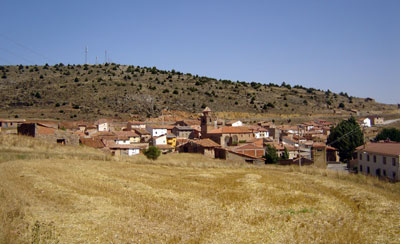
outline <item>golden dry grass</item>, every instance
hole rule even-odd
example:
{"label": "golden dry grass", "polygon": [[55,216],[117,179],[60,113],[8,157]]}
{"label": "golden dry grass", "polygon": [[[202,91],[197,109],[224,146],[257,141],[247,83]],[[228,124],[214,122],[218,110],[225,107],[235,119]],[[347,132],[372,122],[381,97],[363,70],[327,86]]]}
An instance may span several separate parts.
{"label": "golden dry grass", "polygon": [[[400,243],[400,185],[381,182],[369,177],[342,174],[308,167],[285,167],[269,166],[261,167],[213,160],[197,155],[162,155],[159,160],[153,162],[141,157],[131,159],[106,157],[98,151],[80,147],[65,147],[40,143],[28,138],[0,136],[0,243],[295,243]],[[11,150],[14,156],[8,156]]]}

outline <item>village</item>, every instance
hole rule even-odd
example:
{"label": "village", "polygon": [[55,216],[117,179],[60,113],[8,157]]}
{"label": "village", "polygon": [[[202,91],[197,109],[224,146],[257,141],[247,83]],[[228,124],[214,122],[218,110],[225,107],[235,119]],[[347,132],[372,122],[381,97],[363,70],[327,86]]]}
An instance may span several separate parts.
{"label": "village", "polygon": [[[312,165],[322,168],[336,168],[375,176],[384,177],[392,181],[399,181],[399,161],[400,143],[370,143],[358,148],[354,154],[354,158],[344,166],[340,161],[337,149],[326,144],[331,129],[335,123],[320,119],[293,125],[276,125],[272,122],[259,122],[255,124],[246,124],[239,120],[228,120],[218,119],[210,108],[206,107],[198,119],[190,119],[171,122],[163,122],[124,121],[113,119],[100,119],[94,122],[72,121],[59,122],[17,119],[13,120],[7,119],[0,120],[0,127],[3,133],[15,134],[34,137],[45,141],[68,145],[82,145],[95,148],[114,156],[135,156],[152,146],[157,147],[163,154],[172,153],[199,153],[211,158],[226,160],[235,160],[255,164],[266,164],[265,157],[268,148],[274,148],[279,158],[278,165]],[[359,125],[363,128],[382,125],[384,121],[383,117],[373,116],[358,119]],[[373,160],[372,166],[369,159]],[[386,160],[387,155],[391,158]]]}

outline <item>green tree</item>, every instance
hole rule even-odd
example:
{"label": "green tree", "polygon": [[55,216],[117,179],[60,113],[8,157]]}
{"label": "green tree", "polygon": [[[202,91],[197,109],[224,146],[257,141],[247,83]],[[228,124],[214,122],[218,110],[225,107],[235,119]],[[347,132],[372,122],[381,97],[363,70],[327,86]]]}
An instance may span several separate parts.
{"label": "green tree", "polygon": [[399,142],[400,142],[400,130],[399,130],[395,128],[385,128],[376,136],[375,141],[384,140],[388,139],[392,141]]}
{"label": "green tree", "polygon": [[284,151],[281,157],[282,160],[288,160],[289,158],[289,153],[286,147],[285,146]]}
{"label": "green tree", "polygon": [[155,160],[160,156],[161,152],[158,148],[154,146],[150,146],[148,149],[144,150],[144,154],[148,159]]}
{"label": "green tree", "polygon": [[331,132],[327,140],[328,144],[338,149],[341,161],[346,162],[350,160],[355,149],[357,147],[363,144],[364,142],[363,134],[360,127],[354,117],[350,117],[348,120],[344,120],[340,122],[337,126],[331,129]]}
{"label": "green tree", "polygon": [[276,164],[279,159],[276,148],[272,146],[267,144],[267,149],[264,157],[265,157],[267,165],[268,164]]}

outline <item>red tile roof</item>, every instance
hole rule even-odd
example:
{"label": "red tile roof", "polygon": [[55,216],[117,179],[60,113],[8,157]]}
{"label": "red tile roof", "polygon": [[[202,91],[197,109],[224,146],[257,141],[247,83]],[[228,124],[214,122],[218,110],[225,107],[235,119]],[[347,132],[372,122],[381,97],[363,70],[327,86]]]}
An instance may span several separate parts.
{"label": "red tile roof", "polygon": [[80,141],[82,144],[90,147],[97,148],[103,148],[105,146],[103,142],[99,139],[89,138],[81,138]]}
{"label": "red tile roof", "polygon": [[364,149],[364,145],[360,146],[356,148],[357,151],[366,152],[372,153],[381,154],[392,156],[400,156],[400,143],[392,142],[377,142],[373,143],[367,143]]}
{"label": "red tile roof", "polygon": [[215,129],[214,129],[207,133],[209,134],[243,134],[252,133],[252,132],[249,128],[245,127],[237,127],[225,126]]}

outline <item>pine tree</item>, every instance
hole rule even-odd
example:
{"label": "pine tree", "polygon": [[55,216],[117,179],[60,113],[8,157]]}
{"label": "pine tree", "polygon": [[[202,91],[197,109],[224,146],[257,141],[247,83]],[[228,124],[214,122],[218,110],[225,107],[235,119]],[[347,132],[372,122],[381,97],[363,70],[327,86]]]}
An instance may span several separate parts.
{"label": "pine tree", "polygon": [[364,142],[363,134],[360,127],[354,117],[350,117],[348,120],[344,120],[340,122],[337,126],[331,129],[331,132],[327,140],[328,144],[338,149],[341,161],[346,162],[350,160],[355,149],[359,146],[363,144]]}
{"label": "pine tree", "polygon": [[276,148],[270,145],[267,145],[267,149],[264,157],[265,157],[267,165],[268,164],[276,164],[279,159]]}

